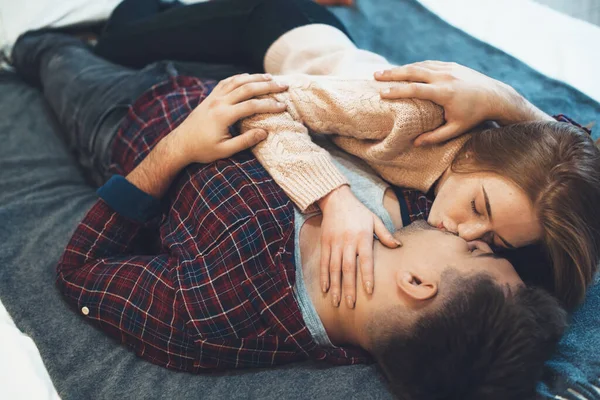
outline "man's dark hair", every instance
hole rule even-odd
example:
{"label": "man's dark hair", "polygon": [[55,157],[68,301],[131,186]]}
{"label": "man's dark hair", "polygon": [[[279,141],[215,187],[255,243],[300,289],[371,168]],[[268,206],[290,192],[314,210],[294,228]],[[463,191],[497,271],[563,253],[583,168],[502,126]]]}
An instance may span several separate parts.
{"label": "man's dark hair", "polygon": [[395,395],[404,400],[481,400],[534,399],[535,387],[541,376],[544,362],[549,358],[566,327],[566,314],[556,299],[541,289],[522,287],[506,296],[503,290],[487,275],[481,274],[474,277],[442,279],[451,285],[442,296],[440,305],[420,316],[414,325],[406,329],[394,329],[389,313],[382,326],[373,328],[374,335],[371,351],[388,380]]}

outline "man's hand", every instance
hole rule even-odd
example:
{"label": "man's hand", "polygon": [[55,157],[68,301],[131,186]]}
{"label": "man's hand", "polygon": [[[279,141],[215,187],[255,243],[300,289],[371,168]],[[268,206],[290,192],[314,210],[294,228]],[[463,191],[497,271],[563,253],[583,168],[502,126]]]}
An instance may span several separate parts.
{"label": "man's hand", "polygon": [[382,81],[403,81],[408,83],[399,85],[381,93],[381,97],[387,99],[414,98],[429,100],[443,107],[446,123],[437,129],[422,134],[415,139],[414,146],[419,146],[440,143],[458,136],[487,120],[494,120],[502,125],[533,120],[551,120],[551,117],[542,112],[517,93],[512,87],[469,68],[455,63],[435,61],[423,61],[375,73],[375,79]]}
{"label": "man's hand", "polygon": [[343,290],[347,307],[354,308],[356,296],[356,268],[357,254],[362,276],[363,283],[367,293],[371,294],[374,288],[373,253],[373,232],[377,235],[381,243],[391,248],[401,245],[386,228],[382,221],[362,204],[352,193],[349,186],[345,185],[330,193],[318,202],[323,213],[321,247],[321,264],[320,271],[322,291],[327,292],[331,287],[332,303],[337,308],[341,299],[341,283],[340,275],[343,274]]}
{"label": "man's hand", "polygon": [[256,99],[255,97],[287,90],[287,85],[276,83],[269,74],[241,74],[221,81],[210,94],[188,117],[176,130],[182,151],[181,155],[187,163],[209,163],[216,160],[229,157],[236,153],[251,147],[266,138],[267,132],[261,129],[254,129],[235,137],[230,136],[229,127],[241,119],[259,113],[279,113],[286,109],[286,105],[270,98],[264,98]]}
{"label": "man's hand", "polygon": [[229,132],[229,127],[240,119],[258,113],[271,113],[282,112],[287,107],[271,99],[253,99],[253,97],[286,90],[287,86],[277,84],[270,75],[252,75],[244,74],[228,78],[220,82],[211,93],[186,119],[181,125],[160,141],[142,162],[128,175],[127,179],[141,190],[159,199],[164,195],[173,180],[181,170],[191,163],[209,163],[216,160],[229,157],[258,143],[267,136],[267,131],[255,129],[232,138]]}

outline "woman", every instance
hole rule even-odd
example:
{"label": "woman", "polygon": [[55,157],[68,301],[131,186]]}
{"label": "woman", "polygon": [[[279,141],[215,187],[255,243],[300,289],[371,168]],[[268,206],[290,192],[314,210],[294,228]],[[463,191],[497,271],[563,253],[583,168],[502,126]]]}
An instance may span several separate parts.
{"label": "woman", "polygon": [[[97,46],[97,53],[115,62],[135,66],[166,58],[193,61],[227,62],[247,65],[252,70],[266,70],[277,74],[302,73],[362,77],[381,68],[387,70],[374,76],[381,81],[414,81],[409,85],[370,86],[372,90],[381,89],[383,99],[415,97],[430,100],[444,107],[444,126],[440,110],[426,130],[432,131],[416,138],[415,145],[432,144],[455,137],[485,120],[495,120],[503,125],[528,121],[548,121],[553,119],[529,103],[509,87],[464,67],[449,63],[427,62],[392,69],[382,58],[353,49],[340,22],[325,10],[309,1],[222,1],[173,9],[161,14],[159,6],[136,0],[126,0],[115,12]],[[553,263],[554,292],[571,308],[581,301],[598,263],[598,239],[596,233],[600,228],[600,217],[593,207],[600,198],[600,158],[589,137],[580,130],[556,123],[542,122],[500,130],[490,130],[444,144],[437,148],[445,158],[436,171],[427,174],[427,182],[406,181],[398,174],[382,175],[391,182],[428,191],[435,196],[427,222],[470,240],[481,238],[500,248],[524,247],[539,243]],[[366,292],[372,292],[372,233],[376,233],[385,244],[393,245],[381,221],[359,202],[342,179],[329,179],[336,173],[328,164],[310,175],[312,183],[321,181],[327,183],[308,198],[299,201],[299,193],[305,194],[310,185],[286,184],[277,168],[290,175],[290,161],[275,162],[266,167],[302,210],[317,202],[324,214],[324,252],[322,262],[323,291],[331,290],[336,307],[342,299],[340,273],[343,269],[343,293],[349,307],[354,303],[356,256],[358,256]],[[385,164],[368,158],[362,150],[353,154],[366,158],[372,167]],[[264,165],[270,150],[261,158],[261,149],[254,151]],[[319,153],[318,149],[305,141],[310,153]],[[330,26],[311,27],[315,19]],[[305,169],[296,171],[297,177],[306,174]],[[301,50],[313,51],[308,58]],[[407,155],[418,151],[410,146]],[[315,56],[315,48],[322,52]]]}

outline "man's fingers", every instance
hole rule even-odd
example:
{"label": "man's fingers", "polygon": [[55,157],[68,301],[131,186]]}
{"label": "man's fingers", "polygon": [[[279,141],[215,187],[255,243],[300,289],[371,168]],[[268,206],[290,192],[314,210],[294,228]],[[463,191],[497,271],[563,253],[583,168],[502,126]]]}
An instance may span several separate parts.
{"label": "man's fingers", "polygon": [[329,245],[321,244],[321,252],[320,273],[321,289],[323,293],[327,293],[329,289],[330,285],[330,273],[329,269],[330,265],[330,258],[331,250]]}
{"label": "man's fingers", "polygon": [[387,70],[375,72],[374,76],[376,80],[383,81],[406,81],[430,83],[435,76],[435,72],[425,67],[413,64],[406,65]]}
{"label": "man's fingers", "polygon": [[403,244],[391,234],[385,226],[385,225],[377,216],[373,215],[374,231],[378,238],[381,243],[390,248],[395,248]]}
{"label": "man's fingers", "polygon": [[356,295],[356,248],[351,245],[345,247],[343,256],[342,275],[344,301],[349,308],[354,308]]}
{"label": "man's fingers", "polygon": [[436,102],[439,94],[432,85],[421,83],[412,83],[404,84],[400,83],[392,87],[384,89],[380,92],[381,98],[386,99],[416,98]]}
{"label": "man's fingers", "polygon": [[255,97],[268,94],[281,92],[288,89],[288,85],[271,80],[265,81],[252,82],[241,85],[227,95],[227,101],[231,104],[236,104]]}
{"label": "man's fingers", "polygon": [[245,74],[235,75],[235,76],[228,78],[222,82],[222,93],[225,94],[229,93],[241,86],[253,82],[264,82],[273,80],[271,74]]}
{"label": "man's fingers", "polygon": [[232,106],[232,111],[229,119],[229,123],[232,124],[243,118],[260,113],[278,113],[282,112],[286,109],[286,105],[284,103],[280,103],[273,99],[265,99],[251,99]]}
{"label": "man's fingers", "polygon": [[373,255],[373,239],[371,235],[370,240],[363,240],[359,246],[358,263],[365,291],[369,294],[373,294],[374,284],[374,278]]}
{"label": "man's fingers", "polygon": [[434,60],[424,60],[426,61],[419,62],[412,64],[414,65],[426,68],[435,71],[446,71],[451,68],[452,64],[452,63],[445,62]]}
{"label": "man's fingers", "polygon": [[213,92],[218,92],[223,91],[223,88],[227,86],[234,79],[240,76],[247,76],[251,74],[245,73],[243,74],[235,75],[222,80],[217,84],[213,90]]}
{"label": "man's fingers", "polygon": [[417,147],[436,144],[444,142],[458,136],[463,133],[460,125],[456,123],[447,123],[438,128],[429,132],[419,135],[414,141],[414,145]]}
{"label": "man's fingers", "polygon": [[219,145],[219,149],[221,157],[218,158],[227,158],[239,152],[247,149],[255,145],[263,140],[267,137],[267,132],[262,129],[253,129],[244,133],[227,140],[223,142]]}
{"label": "man's fingers", "polygon": [[334,246],[331,250],[330,262],[329,266],[330,276],[330,289],[332,304],[334,307],[338,307],[340,303],[341,297],[341,282],[342,254],[342,250],[338,246]]}

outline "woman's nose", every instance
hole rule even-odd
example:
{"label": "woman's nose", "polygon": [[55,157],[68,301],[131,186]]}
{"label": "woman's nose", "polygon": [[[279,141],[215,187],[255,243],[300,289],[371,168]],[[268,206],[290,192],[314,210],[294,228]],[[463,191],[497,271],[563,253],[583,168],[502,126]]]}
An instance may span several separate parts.
{"label": "woman's nose", "polygon": [[478,239],[482,239],[488,231],[488,227],[484,224],[479,222],[473,223],[465,223],[458,225],[457,234],[462,238],[467,241],[477,240]]}

